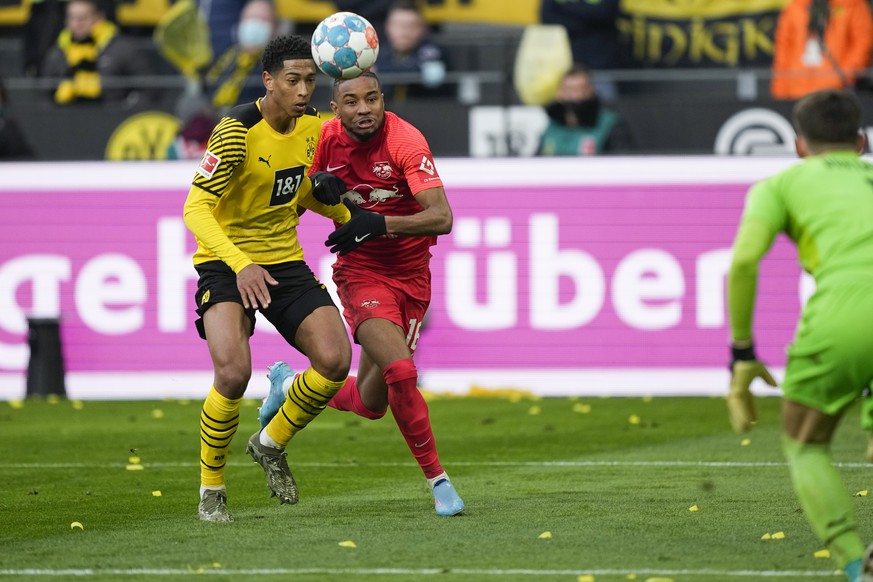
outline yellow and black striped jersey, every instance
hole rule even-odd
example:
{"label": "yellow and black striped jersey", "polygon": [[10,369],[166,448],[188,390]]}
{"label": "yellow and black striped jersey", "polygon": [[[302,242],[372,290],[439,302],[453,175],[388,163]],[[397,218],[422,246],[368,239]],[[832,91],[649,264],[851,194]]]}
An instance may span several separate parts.
{"label": "yellow and black striped jersey", "polygon": [[314,155],[323,121],[312,108],[296,120],[295,128],[288,134],[277,133],[263,118],[259,101],[232,108],[227,116],[221,119],[211,134],[206,151],[194,177],[184,208],[185,223],[197,238],[198,248],[194,256],[194,264],[220,259],[237,272],[250,264],[273,264],[303,259],[303,251],[297,239],[296,228],[299,223],[298,204],[341,223],[349,220],[348,210],[342,205],[330,207],[318,203],[312,196],[311,182],[307,177]]}

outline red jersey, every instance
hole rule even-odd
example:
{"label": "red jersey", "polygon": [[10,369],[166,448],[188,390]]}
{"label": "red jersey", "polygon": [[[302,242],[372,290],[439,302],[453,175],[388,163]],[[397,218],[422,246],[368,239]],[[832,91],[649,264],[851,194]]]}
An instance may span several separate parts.
{"label": "red jersey", "polygon": [[[422,208],[414,196],[423,190],[444,186],[434,164],[432,155],[426,140],[419,130],[393,113],[386,111],[383,127],[369,141],[359,142],[348,136],[339,119],[335,118],[324,123],[317,149],[310,172],[326,171],[342,179],[351,192],[345,196],[365,210],[391,216],[409,215],[421,212]],[[429,247],[436,243],[436,236],[391,238],[383,236],[367,242],[348,254],[337,258],[337,268],[345,263],[370,269],[394,277],[403,278],[427,268],[430,255]]]}

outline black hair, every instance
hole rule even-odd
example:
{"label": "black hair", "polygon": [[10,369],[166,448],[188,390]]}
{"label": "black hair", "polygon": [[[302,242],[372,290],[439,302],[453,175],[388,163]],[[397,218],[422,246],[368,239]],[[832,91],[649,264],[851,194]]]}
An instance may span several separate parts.
{"label": "black hair", "polygon": [[332,96],[335,102],[339,91],[340,85],[355,78],[366,77],[374,79],[376,81],[377,87],[380,93],[382,92],[381,82],[378,77],[373,71],[367,70],[357,77],[349,78],[338,78],[334,79],[332,89]]}
{"label": "black hair", "polygon": [[846,91],[834,90],[823,90],[808,95],[800,99],[794,106],[793,119],[797,133],[813,145],[844,144],[854,147],[861,127],[862,119],[862,111],[859,99],[853,94]]}
{"label": "black hair", "polygon": [[301,36],[297,35],[287,35],[278,37],[272,40],[266,45],[262,58],[263,70],[273,74],[281,70],[286,60],[313,60],[311,51],[310,42]]}

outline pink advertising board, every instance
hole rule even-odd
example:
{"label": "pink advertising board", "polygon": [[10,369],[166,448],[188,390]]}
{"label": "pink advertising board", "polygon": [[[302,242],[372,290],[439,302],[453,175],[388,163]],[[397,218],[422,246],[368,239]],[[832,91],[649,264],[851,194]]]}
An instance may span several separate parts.
{"label": "pink advertising board", "polygon": [[[791,160],[669,159],[566,160],[437,160],[455,213],[454,231],[433,248],[434,296],[416,357],[426,388],[463,393],[472,385],[529,389],[541,394],[706,394],[723,392],[728,339],[724,280],[730,257],[730,245],[749,184],[786,166]],[[28,358],[27,317],[60,317],[69,393],[74,397],[158,398],[202,394],[211,378],[207,349],[194,330],[193,293],[196,280],[190,257],[195,245],[180,216],[193,169],[191,162],[123,164],[0,164],[0,399],[22,397]],[[756,325],[760,357],[779,369],[809,283],[800,273],[792,245],[780,238],[763,265]],[[307,213],[299,231],[311,267],[328,284],[332,258],[323,244],[332,224]],[[258,371],[279,358],[302,367],[305,362],[261,319],[253,341],[253,365]],[[257,390],[267,390],[259,372]]]}

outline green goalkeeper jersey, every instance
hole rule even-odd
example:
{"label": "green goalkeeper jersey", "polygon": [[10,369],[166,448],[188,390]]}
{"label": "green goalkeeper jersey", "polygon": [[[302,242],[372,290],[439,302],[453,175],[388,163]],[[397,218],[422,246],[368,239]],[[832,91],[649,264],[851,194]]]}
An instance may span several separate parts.
{"label": "green goalkeeper jersey", "polygon": [[809,157],[774,176],[757,183],[750,189],[734,245],[734,253],[728,287],[732,337],[737,340],[751,338],[752,318],[755,297],[758,263],[769,249],[778,233],[783,232],[797,245],[799,262],[814,278],[818,289],[836,285],[869,285],[873,294],[873,165],[861,159],[853,151],[836,151],[827,154]]}

